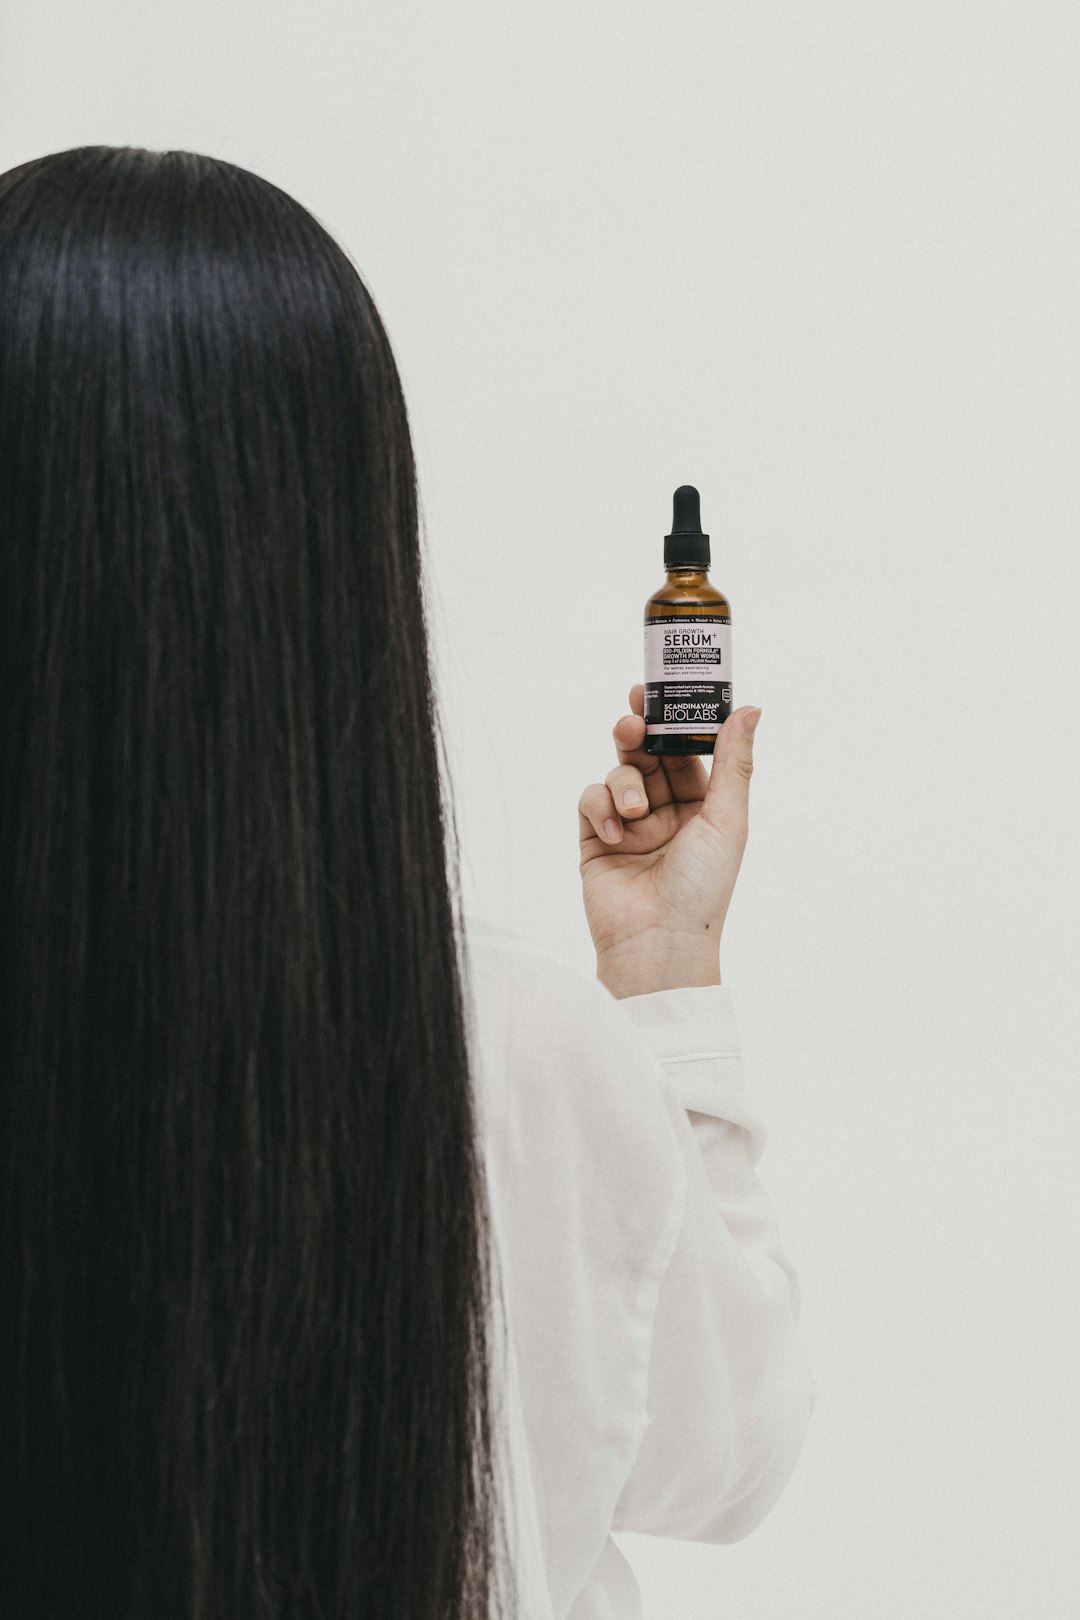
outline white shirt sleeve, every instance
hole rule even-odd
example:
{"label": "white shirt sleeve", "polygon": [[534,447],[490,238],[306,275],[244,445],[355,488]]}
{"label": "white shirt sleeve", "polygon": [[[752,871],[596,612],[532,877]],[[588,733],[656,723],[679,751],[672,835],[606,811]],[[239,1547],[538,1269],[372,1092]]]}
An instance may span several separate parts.
{"label": "white shirt sleeve", "polygon": [[503,1410],[508,1438],[507,1501],[548,1589],[527,1613],[576,1620],[640,1613],[626,1593],[634,1579],[610,1535],[619,1529],[696,1540],[735,1540],[767,1514],[796,1464],[812,1401],[808,1369],[797,1337],[798,1287],[755,1170],[766,1132],[745,1096],[728,987],[678,989],[618,1001],[597,979],[473,918],[470,928],[477,1094],[508,1355]]}
{"label": "white shirt sleeve", "polygon": [[633,1466],[618,1500],[612,1529],[725,1544],[747,1536],[771,1510],[795,1469],[816,1398],[816,1384],[798,1334],[801,1299],[797,1275],[782,1246],[776,1213],[755,1171],[768,1133],[747,1097],[730,989],[719,985],[678,989],[622,999],[618,1002],[658,1061],[686,1172],[678,1237],[662,1281],[653,1325],[647,1392],[648,1419]]}

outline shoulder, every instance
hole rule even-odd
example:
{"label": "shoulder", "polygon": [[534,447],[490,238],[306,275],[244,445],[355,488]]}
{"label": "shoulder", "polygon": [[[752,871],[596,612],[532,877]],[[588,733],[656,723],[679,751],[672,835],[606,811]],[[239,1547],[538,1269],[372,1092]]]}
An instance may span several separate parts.
{"label": "shoulder", "polygon": [[[492,981],[503,982],[509,979],[520,985],[533,987],[539,997],[547,993],[579,1000],[588,995],[584,987],[592,985],[589,976],[574,963],[497,922],[483,912],[467,911],[464,918],[466,943],[479,977],[490,987]],[[596,988],[608,994],[597,980]]]}
{"label": "shoulder", "polygon": [[600,1144],[614,1132],[625,1152],[634,1140],[651,1143],[645,1153],[658,1152],[657,1131],[662,1139],[671,1133],[662,1069],[618,1001],[592,973],[475,912],[465,918],[466,961],[475,1016],[475,1040],[484,1090],[495,1119],[541,1111],[548,1125],[585,1133]]}
{"label": "shoulder", "polygon": [[480,913],[466,914],[465,931],[469,977],[480,1022],[505,1028],[511,1019],[519,1040],[530,1036],[540,1041],[546,1050],[567,1044],[580,1051],[600,1040],[608,1050],[613,1041],[625,1051],[640,1052],[635,1033],[615,999],[596,977],[566,958],[529,940]]}

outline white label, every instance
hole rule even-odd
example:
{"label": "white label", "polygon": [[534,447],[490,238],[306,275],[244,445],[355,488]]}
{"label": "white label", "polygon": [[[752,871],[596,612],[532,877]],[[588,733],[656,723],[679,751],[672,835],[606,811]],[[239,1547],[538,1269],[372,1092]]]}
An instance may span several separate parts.
{"label": "white label", "polygon": [[712,620],[694,620],[683,618],[676,621],[653,622],[645,626],[645,648],[644,671],[646,682],[672,682],[697,679],[731,681],[731,646],[732,626]]}

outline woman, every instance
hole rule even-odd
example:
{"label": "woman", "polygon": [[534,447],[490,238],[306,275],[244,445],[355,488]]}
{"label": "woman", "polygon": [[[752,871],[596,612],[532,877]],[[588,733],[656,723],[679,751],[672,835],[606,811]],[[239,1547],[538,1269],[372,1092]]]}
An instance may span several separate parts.
{"label": "woman", "polygon": [[[813,1397],[796,1335],[799,1291],[753,1169],[765,1132],[743,1097],[727,990],[719,986],[719,935],[744,844],[751,746],[742,709],[723,727],[708,788],[702,763],[644,756],[640,686],[616,732],[620,764],[579,803],[584,898],[599,957],[595,982],[478,923],[466,946],[426,648],[413,457],[398,374],[377,310],[344,252],[296,201],[243,168],[190,153],[90,146],[39,158],[0,176],[0,537],[2,1025],[2,1614],[119,1620],[555,1617],[641,1612],[611,1528],[729,1541],[753,1528],[791,1473]],[[612,844],[602,828],[629,784],[649,795]]]}

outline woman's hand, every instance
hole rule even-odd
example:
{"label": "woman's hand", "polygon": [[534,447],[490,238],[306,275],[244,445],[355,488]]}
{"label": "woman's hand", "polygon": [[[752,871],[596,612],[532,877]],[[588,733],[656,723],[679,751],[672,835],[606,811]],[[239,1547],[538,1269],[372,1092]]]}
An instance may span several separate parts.
{"label": "woman's hand", "polygon": [[[631,713],[622,717],[612,730],[620,763],[604,780],[586,787],[579,802],[580,868],[585,909],[597,956],[597,975],[617,997],[690,984],[719,983],[719,942],[747,840],[749,784],[752,772],[752,729],[761,711],[748,706],[732,712],[717,733],[711,772],[706,771],[703,757],[645,754],[644,685],[630,688]],[[639,807],[626,806],[624,794],[636,791],[643,799]]]}

